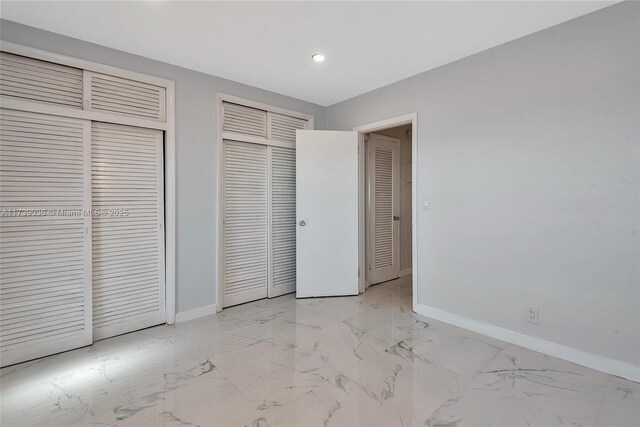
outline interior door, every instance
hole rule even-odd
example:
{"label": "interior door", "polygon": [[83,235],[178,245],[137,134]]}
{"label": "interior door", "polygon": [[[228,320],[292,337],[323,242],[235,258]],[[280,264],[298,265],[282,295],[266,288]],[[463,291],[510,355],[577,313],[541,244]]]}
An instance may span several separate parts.
{"label": "interior door", "polygon": [[296,142],[296,193],[297,231],[296,235],[297,247],[297,297],[358,295],[358,137],[356,132],[318,131],[298,130]]}
{"label": "interior door", "polygon": [[369,154],[368,163],[369,203],[369,280],[374,284],[394,279],[399,277],[399,140],[392,138],[371,134],[368,140],[368,148]]}

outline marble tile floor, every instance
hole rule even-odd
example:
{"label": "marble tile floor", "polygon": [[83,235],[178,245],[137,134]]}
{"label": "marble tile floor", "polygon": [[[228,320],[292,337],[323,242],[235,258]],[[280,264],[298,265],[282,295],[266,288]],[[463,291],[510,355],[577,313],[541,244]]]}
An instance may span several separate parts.
{"label": "marble tile floor", "polygon": [[169,327],[161,326],[97,342],[92,346],[2,369],[0,373],[0,423],[1,427],[26,426],[403,426],[419,425],[434,426],[640,426],[640,385],[431,320],[412,313],[410,276],[370,288],[361,296],[296,300],[293,294],[232,307],[219,314]]}

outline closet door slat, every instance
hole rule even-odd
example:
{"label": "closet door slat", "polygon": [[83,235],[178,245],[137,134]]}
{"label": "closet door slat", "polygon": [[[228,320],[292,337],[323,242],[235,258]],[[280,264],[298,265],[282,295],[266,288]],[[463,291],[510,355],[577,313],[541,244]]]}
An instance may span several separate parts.
{"label": "closet door slat", "polygon": [[61,106],[82,109],[83,82],[83,70],[3,52],[0,52],[0,95],[42,103],[53,104]]}
{"label": "closet door slat", "polygon": [[267,282],[268,278],[267,263],[268,214],[267,209],[267,146],[233,141],[224,141],[224,165],[223,178],[224,204],[223,208],[224,216],[224,256],[223,265],[224,293],[223,306],[228,306],[267,297]]}
{"label": "closet door slat", "polygon": [[85,78],[89,80],[86,86],[89,90],[88,101],[91,110],[109,112],[124,115],[166,122],[166,90],[162,87],[118,77],[89,72],[85,72]]}
{"label": "closet door slat", "polygon": [[271,267],[270,281],[271,285],[269,297],[275,297],[288,293],[295,292],[296,283],[296,153],[294,149],[275,147],[270,147],[271,153],[270,189],[271,199],[271,249],[270,253]]}
{"label": "closet door slat", "polygon": [[302,130],[307,129],[308,124],[307,120],[270,112],[268,117],[269,123],[269,133],[268,138],[276,140],[295,143],[296,139],[296,130]]}
{"label": "closet door slat", "polygon": [[[163,210],[163,138],[162,131],[95,122],[92,125],[92,202],[94,210],[101,210],[93,217],[93,323],[95,340],[163,323],[165,319],[165,288]],[[132,141],[131,149],[121,142]],[[127,178],[135,175],[138,179],[131,181]],[[112,149],[117,142],[117,150]]]}
{"label": "closet door slat", "polygon": [[267,138],[267,112],[262,110],[225,102],[223,105],[223,132],[229,132],[257,136]]}
{"label": "closet door slat", "polygon": [[[0,133],[0,263],[0,335],[1,361],[3,366],[87,345],[92,342],[91,314],[91,250],[90,217],[85,215],[90,206],[90,125],[89,121],[0,109],[1,122]],[[48,181],[56,182],[55,187],[43,187]]]}

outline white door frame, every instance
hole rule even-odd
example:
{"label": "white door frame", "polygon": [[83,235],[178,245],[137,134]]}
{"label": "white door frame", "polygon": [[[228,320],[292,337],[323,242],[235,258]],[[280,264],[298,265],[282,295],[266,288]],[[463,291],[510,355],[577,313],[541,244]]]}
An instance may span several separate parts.
{"label": "white door frame", "polygon": [[417,285],[418,275],[417,250],[418,246],[417,241],[417,220],[418,216],[417,203],[417,187],[418,183],[417,178],[417,146],[418,139],[417,112],[412,113],[375,122],[354,127],[353,130],[359,133],[358,149],[359,153],[359,230],[359,264],[360,268],[359,287],[360,292],[365,292],[365,279],[366,253],[365,238],[366,234],[365,225],[365,186],[366,180],[365,159],[365,145],[364,134],[404,125],[411,124],[412,128],[412,287],[413,311],[416,311],[418,296],[418,289]]}

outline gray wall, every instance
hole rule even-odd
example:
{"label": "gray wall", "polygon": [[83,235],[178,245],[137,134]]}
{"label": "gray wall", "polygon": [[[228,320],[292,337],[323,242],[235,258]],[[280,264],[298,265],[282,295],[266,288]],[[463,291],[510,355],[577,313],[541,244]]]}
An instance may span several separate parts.
{"label": "gray wall", "polygon": [[[376,133],[400,139],[400,192],[399,199],[400,210],[399,215],[400,219],[399,264],[400,271],[412,268],[412,235],[411,231],[412,215],[412,188],[411,183],[403,183],[402,179],[403,169],[406,162],[411,162],[412,152],[411,138],[407,135],[407,131],[411,131],[411,125],[406,125],[374,132]],[[412,171],[409,170],[409,177]]]}
{"label": "gray wall", "polygon": [[[624,2],[329,107],[328,124],[330,129],[349,130],[355,126],[412,112],[418,112],[417,181],[418,204],[430,199],[431,210],[419,209],[417,218],[418,282],[418,303],[539,338],[638,365],[640,352],[640,3]],[[540,323],[536,326],[524,322],[528,306],[540,308]]]}
{"label": "gray wall", "polygon": [[216,303],[216,290],[216,199],[217,163],[216,140],[216,92],[222,92],[314,115],[316,129],[325,129],[327,110],[323,107],[219,78],[44,31],[5,20],[0,20],[0,39],[100,63],[174,80],[176,84],[176,151],[177,245],[176,249],[177,267],[177,313]]}

